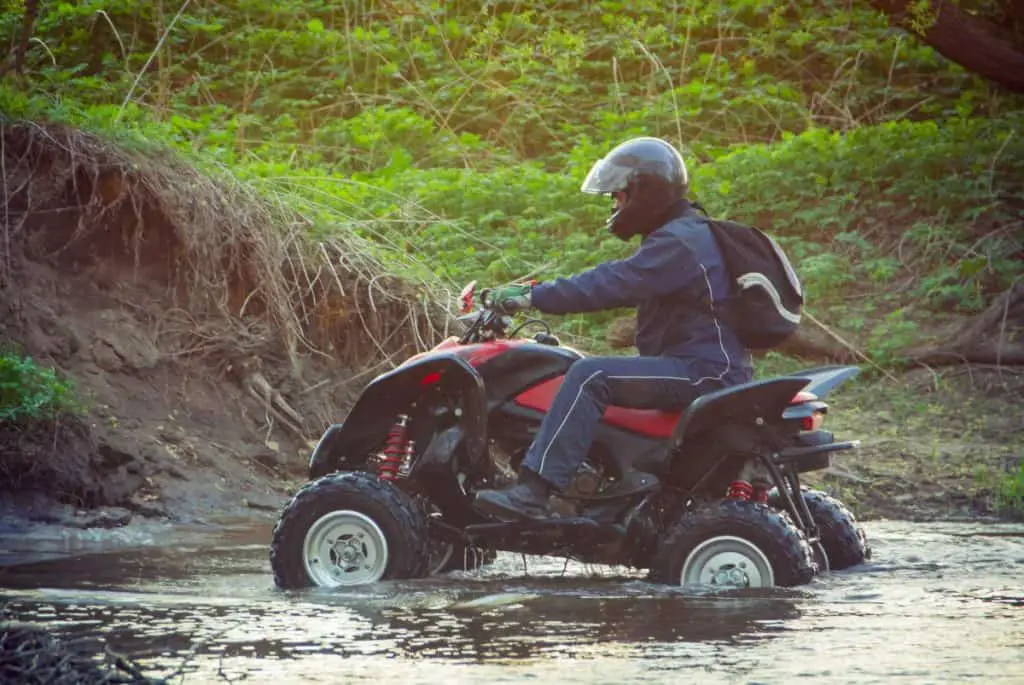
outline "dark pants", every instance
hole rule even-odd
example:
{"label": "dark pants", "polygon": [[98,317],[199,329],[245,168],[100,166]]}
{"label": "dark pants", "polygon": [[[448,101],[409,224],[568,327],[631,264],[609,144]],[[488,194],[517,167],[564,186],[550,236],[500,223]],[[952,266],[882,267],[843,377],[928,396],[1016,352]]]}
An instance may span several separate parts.
{"label": "dark pants", "polygon": [[669,357],[588,357],[575,362],[570,368],[522,464],[559,489],[565,489],[589,451],[598,422],[608,405],[642,409],[678,409],[687,406],[697,397],[725,386],[719,374],[703,369],[706,365],[695,360]]}

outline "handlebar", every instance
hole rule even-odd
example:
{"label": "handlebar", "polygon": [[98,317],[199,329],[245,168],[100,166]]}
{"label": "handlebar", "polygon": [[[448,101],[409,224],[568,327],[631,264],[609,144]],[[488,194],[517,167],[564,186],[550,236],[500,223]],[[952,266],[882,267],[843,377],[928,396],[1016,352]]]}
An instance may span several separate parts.
{"label": "handlebar", "polygon": [[[492,292],[490,288],[481,290],[478,297],[474,297],[476,280],[465,287],[460,295],[461,315],[458,320],[471,324],[460,340],[462,344],[514,337],[528,325],[542,325],[545,330],[537,336],[539,342],[542,335],[547,340],[556,340],[551,334],[551,328],[546,322],[538,318],[528,319],[515,328],[510,335],[506,331],[513,322],[511,316],[512,312],[495,310],[487,297]],[[480,303],[480,308],[473,309],[474,300]]]}

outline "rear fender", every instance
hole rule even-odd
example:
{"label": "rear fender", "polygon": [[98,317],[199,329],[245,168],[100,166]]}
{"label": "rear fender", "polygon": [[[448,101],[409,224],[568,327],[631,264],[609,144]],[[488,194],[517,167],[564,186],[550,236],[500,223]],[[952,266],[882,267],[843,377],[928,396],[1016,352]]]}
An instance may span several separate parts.
{"label": "rear fender", "polygon": [[855,366],[834,365],[817,367],[800,371],[792,375],[807,379],[808,385],[802,390],[813,394],[819,398],[823,398],[834,389],[860,372],[860,368]]}
{"label": "rear fender", "polygon": [[365,389],[344,422],[328,427],[311,455],[308,472],[309,478],[314,479],[335,471],[361,468],[367,455],[382,444],[397,415],[409,412],[411,406],[437,387],[446,394],[459,396],[462,413],[460,420],[463,443],[470,459],[474,460],[482,453],[486,442],[486,399],[482,377],[465,361],[452,355],[429,358],[407,364],[375,378]]}

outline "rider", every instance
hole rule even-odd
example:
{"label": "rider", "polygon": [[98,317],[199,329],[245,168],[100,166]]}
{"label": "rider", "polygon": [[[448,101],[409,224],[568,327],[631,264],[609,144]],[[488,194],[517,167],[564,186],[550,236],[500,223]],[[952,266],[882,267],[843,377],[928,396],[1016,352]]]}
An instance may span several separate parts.
{"label": "rider", "polygon": [[547,502],[552,489],[565,490],[589,450],[597,423],[608,405],[648,409],[676,409],[685,407],[701,394],[752,380],[751,356],[720,315],[730,289],[722,256],[704,219],[685,198],[689,179],[682,156],[671,144],[657,138],[641,137],[623,142],[592,167],[581,188],[584,193],[612,195],[615,204],[607,228],[625,242],[638,235],[643,237],[638,250],[626,259],[606,262],[577,275],[534,285],[511,285],[492,289],[488,304],[500,311],[509,312],[532,307],[549,314],[588,312],[627,306],[637,307],[636,357],[585,357],[572,364],[520,467],[518,483],[504,489],[478,491],[475,504],[480,511],[505,520],[548,517]]}

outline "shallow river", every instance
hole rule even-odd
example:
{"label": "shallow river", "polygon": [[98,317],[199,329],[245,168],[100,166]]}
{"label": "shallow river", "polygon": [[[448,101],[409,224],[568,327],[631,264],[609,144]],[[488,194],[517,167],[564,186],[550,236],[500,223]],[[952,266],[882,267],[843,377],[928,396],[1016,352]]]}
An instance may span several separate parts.
{"label": "shallow river", "polygon": [[[360,591],[283,593],[274,589],[267,559],[268,529],[236,529],[220,534],[153,528],[125,532],[111,552],[112,541],[91,542],[87,532],[33,531],[34,561],[24,564],[25,537],[0,538],[0,603],[5,618],[43,622],[63,637],[101,636],[115,649],[136,659],[151,677],[174,675],[172,682],[319,683],[460,683],[467,682],[648,683],[652,682],[865,683],[1024,682],[1024,525],[869,523],[865,527],[875,552],[872,563],[824,577],[801,589],[713,594],[650,585],[629,570],[572,563],[504,554],[489,569],[416,582],[382,583]],[[48,552],[77,551],[76,556],[43,559]]]}

